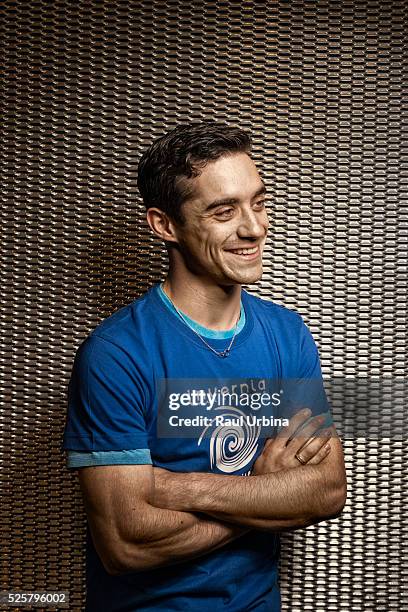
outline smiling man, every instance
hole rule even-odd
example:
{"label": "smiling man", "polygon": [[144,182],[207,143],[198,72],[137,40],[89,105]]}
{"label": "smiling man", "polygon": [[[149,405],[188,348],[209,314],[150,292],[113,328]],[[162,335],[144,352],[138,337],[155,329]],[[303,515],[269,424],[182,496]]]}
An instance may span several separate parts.
{"label": "smiling man", "polygon": [[[149,227],[166,245],[170,264],[166,279],[100,323],[78,348],[69,386],[69,406],[64,438],[69,468],[78,469],[88,519],[87,560],[87,612],[120,612],[156,610],[280,611],[280,596],[278,583],[279,531],[301,528],[340,515],[346,499],[346,482],[341,442],[323,416],[297,409],[287,426],[266,441],[259,428],[205,427],[209,435],[161,437],[157,429],[159,405],[156,382],[163,380],[235,379],[322,379],[318,351],[309,330],[297,313],[244,291],[242,285],[257,282],[262,276],[262,256],[269,228],[265,201],[265,186],[250,155],[251,143],[246,131],[218,123],[183,124],[154,142],[139,162],[138,185],[146,207]],[[244,416],[236,406],[231,413]]]}

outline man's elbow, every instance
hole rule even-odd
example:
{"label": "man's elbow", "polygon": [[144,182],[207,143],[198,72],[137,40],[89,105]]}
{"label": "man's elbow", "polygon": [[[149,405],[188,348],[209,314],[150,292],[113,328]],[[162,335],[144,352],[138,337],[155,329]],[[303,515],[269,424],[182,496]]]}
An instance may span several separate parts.
{"label": "man's elbow", "polygon": [[118,556],[112,555],[108,557],[104,556],[100,556],[101,561],[106,573],[112,576],[117,576],[125,574],[129,571],[126,566]]}
{"label": "man's elbow", "polygon": [[128,542],[120,537],[117,533],[115,538],[93,538],[96,551],[103,567],[107,574],[113,576],[119,576],[142,568],[142,556],[136,545],[130,546]]}
{"label": "man's elbow", "polygon": [[132,571],[138,571],[138,565],[135,561],[135,556],[126,555],[126,544],[122,543],[118,543],[115,547],[108,550],[102,551],[99,552],[99,556],[106,573],[112,576],[117,576],[126,574]]}
{"label": "man's elbow", "polygon": [[327,520],[337,518],[341,515],[345,506],[347,498],[347,486],[345,482],[344,483],[335,488],[325,501],[324,506],[324,518]]}
{"label": "man's elbow", "polygon": [[118,576],[150,569],[157,567],[162,563],[161,559],[156,558],[158,555],[153,555],[151,550],[142,543],[131,543],[122,541],[109,551],[106,551],[99,555],[104,568],[107,573],[112,576]]}

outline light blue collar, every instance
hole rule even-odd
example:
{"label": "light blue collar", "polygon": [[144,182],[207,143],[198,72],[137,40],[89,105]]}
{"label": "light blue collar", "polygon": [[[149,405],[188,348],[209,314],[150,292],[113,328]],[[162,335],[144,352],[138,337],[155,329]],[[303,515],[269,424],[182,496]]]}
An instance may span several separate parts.
{"label": "light blue collar", "polygon": [[[212,330],[201,325],[186,315],[184,312],[180,311],[193,329],[202,336],[215,339],[222,339],[231,338],[234,334],[234,329],[224,331]],[[165,304],[177,317],[181,318],[169,298],[164,291],[160,282],[157,286],[158,288],[158,293]],[[237,334],[243,329],[246,320],[244,307],[241,301],[240,317],[235,334]]]}

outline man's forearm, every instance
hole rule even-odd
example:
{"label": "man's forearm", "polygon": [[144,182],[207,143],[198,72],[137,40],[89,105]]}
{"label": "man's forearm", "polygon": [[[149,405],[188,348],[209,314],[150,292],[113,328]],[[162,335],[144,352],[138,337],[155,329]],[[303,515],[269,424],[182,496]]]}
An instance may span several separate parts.
{"label": "man's forearm", "polygon": [[305,526],[334,515],[341,509],[341,498],[328,470],[322,470],[320,466],[306,465],[295,469],[287,469],[272,473],[254,476],[235,476],[206,473],[195,473],[155,472],[156,492],[157,505],[185,511],[200,512],[231,522],[261,529],[283,530],[287,528]]}
{"label": "man's forearm", "polygon": [[[307,471],[303,465],[298,469],[289,469],[270,474],[248,477],[222,477],[225,481],[211,482],[200,479],[203,474],[190,474],[190,494],[186,500],[188,505],[218,519],[241,525],[268,531],[285,531],[305,527],[335,515],[340,508],[337,508],[335,499],[326,493],[323,486],[320,493],[314,488],[316,476],[311,465]],[[194,497],[195,493],[204,496],[198,500]],[[240,483],[237,479],[243,479]]]}
{"label": "man's forearm", "polygon": [[[158,567],[176,564],[208,553],[226,544],[247,532],[248,528],[222,522],[214,518],[204,516],[200,517],[192,513],[160,509],[150,506],[135,508],[138,515],[134,522],[137,527],[133,533],[128,529],[119,546],[120,552],[112,564],[111,573],[118,574],[146,570]],[[97,532],[93,541],[98,542]],[[101,558],[105,557],[102,550]]]}

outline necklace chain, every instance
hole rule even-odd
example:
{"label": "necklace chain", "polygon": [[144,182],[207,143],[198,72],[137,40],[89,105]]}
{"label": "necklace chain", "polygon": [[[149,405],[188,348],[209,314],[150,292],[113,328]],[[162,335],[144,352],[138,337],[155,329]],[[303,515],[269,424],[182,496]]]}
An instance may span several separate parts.
{"label": "necklace chain", "polygon": [[[173,302],[166,292],[166,295],[177,312],[184,322],[202,341],[210,350],[220,357],[224,358],[228,356],[231,350],[231,348],[235,338],[240,316],[238,318],[234,328],[234,333],[232,337],[231,341],[228,347],[222,351],[218,351],[211,346],[199,332],[198,332],[191,326],[182,313]],[[162,288],[164,292],[164,289],[162,284]]]}

